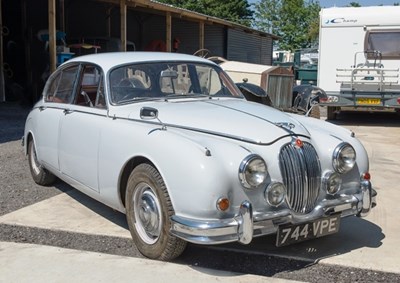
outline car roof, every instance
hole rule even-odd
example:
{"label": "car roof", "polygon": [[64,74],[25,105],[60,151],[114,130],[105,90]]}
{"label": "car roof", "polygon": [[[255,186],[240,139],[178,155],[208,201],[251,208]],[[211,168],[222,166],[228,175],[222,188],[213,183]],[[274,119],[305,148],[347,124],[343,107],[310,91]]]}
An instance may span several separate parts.
{"label": "car roof", "polygon": [[202,63],[209,63],[216,64],[209,60],[196,56],[178,53],[158,52],[141,52],[135,51],[133,52],[113,52],[94,54],[86,55],[73,58],[67,61],[64,64],[75,62],[87,62],[99,65],[105,70],[109,70],[111,68],[115,66],[120,65],[131,63],[136,63],[156,61],[160,62],[165,61],[188,61]]}

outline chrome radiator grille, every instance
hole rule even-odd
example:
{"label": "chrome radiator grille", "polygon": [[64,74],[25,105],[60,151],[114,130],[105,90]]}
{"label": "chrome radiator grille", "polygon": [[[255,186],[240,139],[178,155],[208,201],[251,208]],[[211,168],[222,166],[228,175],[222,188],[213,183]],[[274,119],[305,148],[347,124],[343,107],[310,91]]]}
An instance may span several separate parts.
{"label": "chrome radiator grille", "polygon": [[321,180],[321,170],[318,156],[314,148],[311,144],[304,142],[302,147],[299,147],[291,143],[284,145],[281,149],[279,157],[280,168],[283,179],[283,182],[287,190],[287,199],[289,204],[293,210],[299,213],[309,213],[314,207],[318,197]]}

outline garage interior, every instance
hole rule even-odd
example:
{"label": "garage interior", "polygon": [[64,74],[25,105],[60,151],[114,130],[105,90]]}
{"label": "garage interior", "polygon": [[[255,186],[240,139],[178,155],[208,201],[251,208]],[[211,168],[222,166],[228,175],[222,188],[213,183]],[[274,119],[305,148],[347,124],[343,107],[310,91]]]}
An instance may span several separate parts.
{"label": "garage interior", "polygon": [[0,0],[1,17],[0,62],[3,67],[0,72],[0,102],[9,101],[22,101],[30,105],[39,99],[46,80],[59,64],[74,56],[98,52],[123,51],[160,51],[192,54],[201,49],[209,49],[212,55],[243,62],[272,65],[272,41],[278,38],[273,35],[259,31],[234,23],[149,0]]}

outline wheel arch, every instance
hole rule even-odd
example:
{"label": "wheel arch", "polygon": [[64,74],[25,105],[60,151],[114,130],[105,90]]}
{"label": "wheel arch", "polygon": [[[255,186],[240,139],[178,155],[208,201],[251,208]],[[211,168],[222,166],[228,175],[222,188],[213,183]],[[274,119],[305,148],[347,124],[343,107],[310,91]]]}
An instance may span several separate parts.
{"label": "wheel arch", "polygon": [[146,157],[142,156],[136,156],[134,157],[133,157],[125,163],[125,165],[121,171],[119,185],[119,195],[122,203],[125,208],[126,206],[125,199],[128,180],[131,173],[138,165],[145,163],[152,165],[155,169],[159,171],[152,161]]}
{"label": "wheel arch", "polygon": [[[29,143],[32,141],[34,141],[34,137],[32,133],[33,132],[29,132],[26,134],[26,138],[24,142],[24,152],[26,156],[28,153]],[[35,145],[36,147],[36,144]]]}

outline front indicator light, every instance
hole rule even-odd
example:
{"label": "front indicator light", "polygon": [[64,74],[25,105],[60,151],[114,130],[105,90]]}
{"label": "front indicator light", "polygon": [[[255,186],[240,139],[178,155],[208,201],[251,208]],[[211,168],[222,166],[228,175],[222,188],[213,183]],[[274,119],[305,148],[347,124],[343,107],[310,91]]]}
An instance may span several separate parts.
{"label": "front indicator light", "polygon": [[245,188],[250,189],[256,189],[264,186],[267,180],[268,174],[267,166],[264,160],[259,156],[255,154],[251,154],[244,159],[241,163],[239,169],[239,179],[241,183]]}
{"label": "front indicator light", "polygon": [[278,206],[284,201],[286,194],[286,190],[285,186],[282,183],[276,182],[269,184],[264,193],[265,200],[272,206]]}
{"label": "front indicator light", "polygon": [[367,180],[368,182],[371,178],[371,176],[369,172],[366,172],[362,174],[361,179],[363,180]]}
{"label": "front indicator light", "polygon": [[328,194],[333,195],[337,193],[340,190],[342,182],[342,179],[340,175],[334,172],[330,172],[326,173],[323,179],[323,181],[326,187],[326,190]]}

